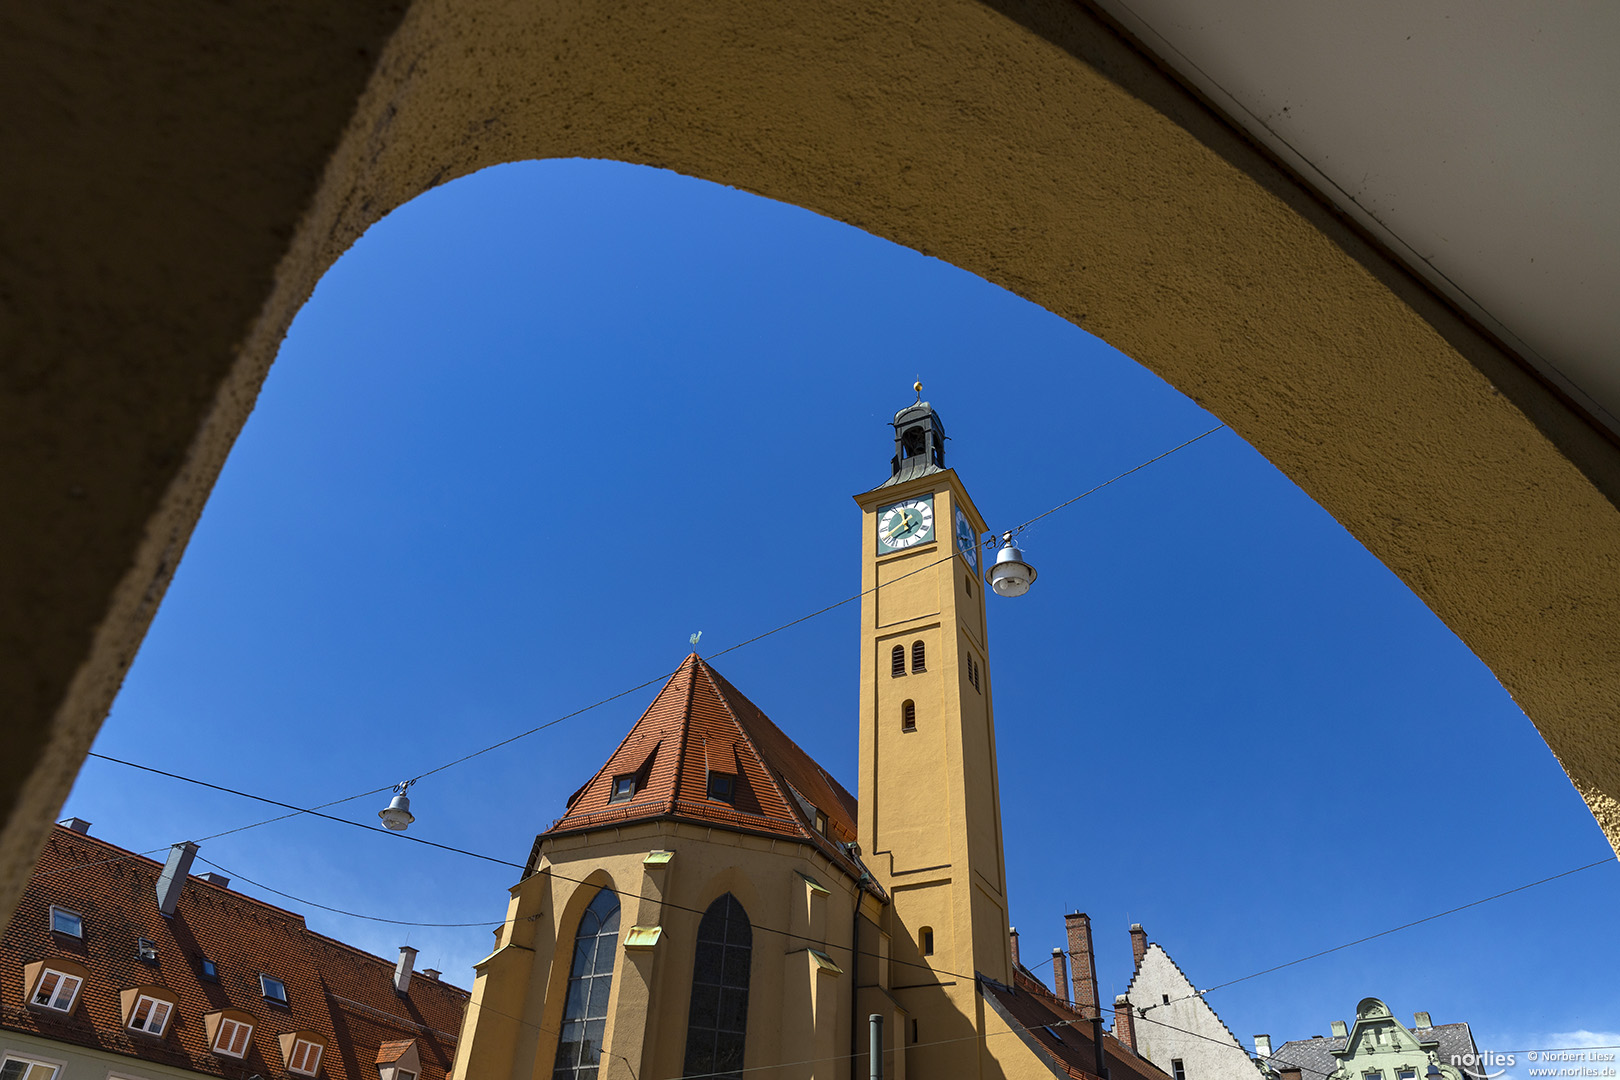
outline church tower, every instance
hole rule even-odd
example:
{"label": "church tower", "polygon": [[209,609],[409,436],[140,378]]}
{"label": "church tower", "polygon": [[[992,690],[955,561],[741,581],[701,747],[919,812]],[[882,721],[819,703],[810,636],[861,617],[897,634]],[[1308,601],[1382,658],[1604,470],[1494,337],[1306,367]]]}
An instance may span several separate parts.
{"label": "church tower", "polygon": [[930,1045],[984,1031],[984,1007],[974,982],[978,974],[1008,985],[1013,982],[980,544],[987,528],[958,475],[945,466],[945,426],[929,404],[920,400],[894,416],[895,449],[888,481],[855,498],[862,511],[862,566],[859,840],[865,864],[891,899],[889,992],[907,1016],[907,1066],[923,1076],[967,1075],[961,1045]]}

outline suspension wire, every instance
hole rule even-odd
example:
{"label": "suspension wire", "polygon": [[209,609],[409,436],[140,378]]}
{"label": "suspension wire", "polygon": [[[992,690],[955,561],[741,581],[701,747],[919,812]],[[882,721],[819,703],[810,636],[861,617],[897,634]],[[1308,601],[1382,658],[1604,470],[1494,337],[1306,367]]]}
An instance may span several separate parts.
{"label": "suspension wire", "polygon": [[504,921],[434,923],[383,918],[359,913],[325,905],[286,893],[224,867],[219,864],[199,855],[198,860],[220,871],[234,881],[240,879],[262,890],[307,906],[357,919],[395,925],[428,928],[450,928],[487,927],[504,925]]}

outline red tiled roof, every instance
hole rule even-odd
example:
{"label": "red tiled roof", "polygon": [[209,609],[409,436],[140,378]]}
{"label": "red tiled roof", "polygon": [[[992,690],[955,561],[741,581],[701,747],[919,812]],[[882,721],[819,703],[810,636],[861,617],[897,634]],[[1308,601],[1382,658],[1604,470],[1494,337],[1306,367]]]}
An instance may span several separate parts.
{"label": "red tiled roof", "polygon": [[[659,817],[680,817],[736,829],[786,836],[816,844],[843,859],[841,853],[814,829],[814,810],[826,813],[831,840],[855,840],[857,810],[855,798],[800,748],[755,705],[694,653],[683,662],[595,776],[573,795],[563,816],[548,831],[548,835]],[[708,773],[727,772],[737,777],[732,802],[708,798]],[[609,802],[615,777],[637,776],[635,797],[623,803]]]}
{"label": "red tiled roof", "polygon": [[[28,887],[0,943],[0,1027],[212,1075],[285,1074],[278,1034],[311,1031],[326,1042],[320,1073],[329,1080],[359,1080],[375,1076],[374,1054],[383,1042],[417,1039],[424,1080],[442,1080],[449,1070],[468,994],[453,985],[418,976],[404,998],[392,989],[394,963],[308,930],[301,916],[191,876],[170,919],[158,913],[155,887],[162,864],[59,826],[50,836]],[[78,961],[91,971],[72,1012],[65,1015],[24,1004],[24,967],[53,957]],[[119,991],[155,984],[170,990],[179,1002],[161,1040],[125,1030]],[[203,1016],[226,1008],[243,1010],[255,1020],[250,1050],[243,1061],[218,1058],[208,1048]],[[52,933],[47,920],[53,903],[83,915],[83,939]],[[288,1001],[284,1007],[263,998],[258,977],[263,972],[285,984]],[[151,964],[137,957],[137,938],[155,942],[157,961]],[[203,980],[196,963],[203,956],[217,964],[218,982]]]}
{"label": "red tiled roof", "polygon": [[[1055,995],[1020,964],[1015,974],[1015,987],[1008,987],[981,977],[980,984],[987,1000],[1011,1024],[1021,1029],[1024,1040],[1045,1052],[1058,1074],[1078,1080],[1096,1080],[1095,1044],[1092,1038],[1092,1022]],[[1168,1080],[1166,1074],[1152,1063],[1125,1046],[1106,1032],[1103,1037],[1104,1058],[1111,1080]]]}
{"label": "red tiled roof", "polygon": [[385,1042],[380,1045],[374,1064],[380,1065],[393,1063],[403,1057],[410,1049],[414,1040],[409,1039]]}

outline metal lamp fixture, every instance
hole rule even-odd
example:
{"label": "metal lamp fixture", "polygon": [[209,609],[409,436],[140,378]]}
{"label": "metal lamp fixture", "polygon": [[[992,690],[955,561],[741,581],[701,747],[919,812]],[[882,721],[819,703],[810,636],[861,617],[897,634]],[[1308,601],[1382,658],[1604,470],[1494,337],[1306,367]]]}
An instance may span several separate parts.
{"label": "metal lamp fixture", "polygon": [[1017,597],[1027,592],[1037,575],[1036,570],[1025,561],[1022,553],[1013,539],[1013,533],[1009,531],[1003,535],[1003,546],[997,553],[995,561],[987,576],[990,587],[998,595],[1006,597]]}
{"label": "metal lamp fixture", "polygon": [[406,792],[414,781],[407,780],[396,785],[393,789],[396,793],[387,808],[379,811],[378,815],[386,829],[392,831],[403,831],[416,820],[410,811],[410,802]]}

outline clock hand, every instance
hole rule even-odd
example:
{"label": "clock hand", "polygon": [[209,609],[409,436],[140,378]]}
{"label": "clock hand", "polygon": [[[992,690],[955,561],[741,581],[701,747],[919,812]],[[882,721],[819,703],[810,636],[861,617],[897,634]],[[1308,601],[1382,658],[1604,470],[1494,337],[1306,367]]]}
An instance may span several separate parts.
{"label": "clock hand", "polygon": [[908,522],[902,510],[902,515],[899,521],[888,531],[888,537],[892,539],[896,536],[908,526]]}

